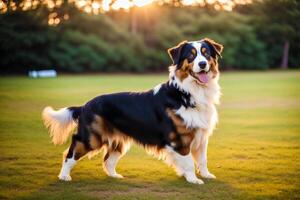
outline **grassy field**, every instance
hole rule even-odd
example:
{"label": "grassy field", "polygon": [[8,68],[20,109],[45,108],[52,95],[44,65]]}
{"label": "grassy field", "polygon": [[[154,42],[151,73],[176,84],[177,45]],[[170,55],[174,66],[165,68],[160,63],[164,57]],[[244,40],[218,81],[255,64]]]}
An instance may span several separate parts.
{"label": "grassy field", "polygon": [[0,199],[123,199],[263,199],[300,199],[300,71],[269,72],[225,73],[221,76],[222,95],[222,103],[218,108],[220,115],[220,122],[210,141],[208,157],[210,170],[217,176],[216,180],[204,180],[205,185],[196,185],[188,184],[183,178],[177,177],[174,171],[163,163],[148,155],[139,147],[134,146],[130,151],[120,162],[117,169],[126,178],[121,180],[109,178],[105,175],[102,169],[102,155],[95,156],[92,160],[84,159],[73,169],[73,182],[60,182],[57,178],[61,163],[61,154],[67,145],[55,147],[51,143],[48,135],[42,124],[41,117],[41,111],[47,104],[56,108],[74,105],[80,105],[96,95],[120,91],[142,91],[153,87],[158,83],[166,80],[167,75],[122,75],[62,76],[56,79],[30,79],[23,77],[0,77]]}

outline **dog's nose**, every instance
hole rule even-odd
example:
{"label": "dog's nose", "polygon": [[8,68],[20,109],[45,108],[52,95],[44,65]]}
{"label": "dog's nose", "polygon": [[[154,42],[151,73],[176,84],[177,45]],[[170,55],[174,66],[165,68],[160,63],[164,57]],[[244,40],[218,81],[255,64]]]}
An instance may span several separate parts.
{"label": "dog's nose", "polygon": [[205,69],[207,62],[206,61],[202,61],[198,63],[198,65],[200,68],[201,69]]}

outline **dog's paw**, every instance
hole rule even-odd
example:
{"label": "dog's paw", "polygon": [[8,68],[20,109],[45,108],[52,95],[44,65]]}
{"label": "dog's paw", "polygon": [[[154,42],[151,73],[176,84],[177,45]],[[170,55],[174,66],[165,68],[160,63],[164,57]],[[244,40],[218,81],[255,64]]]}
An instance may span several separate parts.
{"label": "dog's paw", "polygon": [[216,176],[213,174],[209,172],[204,172],[206,173],[201,173],[201,175],[203,178],[212,179],[216,179]]}
{"label": "dog's paw", "polygon": [[59,180],[66,181],[71,181],[72,179],[70,175],[60,175],[58,176]]}
{"label": "dog's paw", "polygon": [[205,183],[200,179],[196,178],[187,178],[187,180],[186,178],[187,182],[195,184],[200,184],[198,185],[203,184]]}
{"label": "dog's paw", "polygon": [[121,179],[124,178],[121,174],[113,174],[108,176],[111,176],[109,177]]}

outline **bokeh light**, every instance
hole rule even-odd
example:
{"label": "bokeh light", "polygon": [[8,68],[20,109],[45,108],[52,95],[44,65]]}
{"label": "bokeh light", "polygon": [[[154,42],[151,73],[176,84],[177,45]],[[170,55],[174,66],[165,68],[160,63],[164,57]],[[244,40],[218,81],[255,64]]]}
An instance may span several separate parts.
{"label": "bokeh light", "polygon": [[[144,7],[153,4],[161,5],[173,3],[173,5],[177,7],[184,6],[198,6],[203,7],[209,5],[216,10],[222,10],[231,11],[236,5],[243,4],[241,5],[252,3],[252,0],[184,0],[175,2],[170,0],[68,0],[68,3],[73,5],[83,12],[96,15],[102,13],[113,11],[123,10],[128,11],[134,7]],[[14,11],[18,9],[24,11],[37,9],[40,6],[46,6],[50,11],[54,11],[56,8],[60,8],[63,4],[63,0],[26,0],[20,1],[12,0],[7,3],[7,1],[0,0],[0,13],[4,13],[10,10]],[[49,15],[48,25],[57,25],[63,20],[68,20],[69,16],[67,17],[63,15],[54,18]]]}

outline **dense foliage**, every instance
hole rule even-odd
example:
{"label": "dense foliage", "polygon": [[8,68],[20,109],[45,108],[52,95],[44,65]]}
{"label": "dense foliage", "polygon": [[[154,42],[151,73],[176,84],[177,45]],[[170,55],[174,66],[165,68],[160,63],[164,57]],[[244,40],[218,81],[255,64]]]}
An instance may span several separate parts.
{"label": "dense foliage", "polygon": [[[280,67],[286,40],[290,44],[288,63],[290,67],[295,68],[300,66],[300,29],[297,21],[300,17],[299,3],[295,1],[283,1],[288,3],[283,4],[281,0],[277,0],[270,4],[270,0],[263,3],[255,3],[249,6],[243,6],[232,12],[187,7],[183,8],[165,7],[149,7],[132,9],[130,12],[120,11],[97,15],[86,14],[73,7],[67,7],[69,18],[56,26],[48,26],[49,11],[42,8],[25,12],[21,11],[9,12],[0,15],[0,49],[1,57],[0,61],[1,73],[20,73],[35,69],[48,69],[52,68],[67,72],[95,72],[101,71],[105,72],[122,71],[133,72],[164,71],[171,62],[165,50],[184,40],[198,40],[204,37],[209,37],[223,44],[225,48],[223,57],[220,61],[222,69],[264,69]],[[278,4],[281,5],[281,13],[275,13],[271,15]]]}

